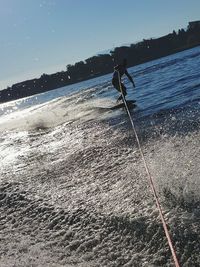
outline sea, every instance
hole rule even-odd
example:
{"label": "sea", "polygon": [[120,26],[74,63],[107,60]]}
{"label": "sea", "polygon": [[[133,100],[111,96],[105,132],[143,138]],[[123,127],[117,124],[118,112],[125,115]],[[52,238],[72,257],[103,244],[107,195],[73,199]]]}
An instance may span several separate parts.
{"label": "sea", "polygon": [[[114,109],[119,93],[111,84],[112,74],[99,77],[29,97],[5,103],[0,105],[0,260],[0,267],[23,266],[76,267],[148,267],[175,266],[164,232],[159,214],[131,124],[124,108]],[[136,100],[136,107],[130,110],[143,152],[152,177],[180,266],[185,267],[200,267],[200,84],[200,47],[190,49],[127,69],[135,82],[135,89],[125,76],[123,81],[127,89],[126,100]]]}

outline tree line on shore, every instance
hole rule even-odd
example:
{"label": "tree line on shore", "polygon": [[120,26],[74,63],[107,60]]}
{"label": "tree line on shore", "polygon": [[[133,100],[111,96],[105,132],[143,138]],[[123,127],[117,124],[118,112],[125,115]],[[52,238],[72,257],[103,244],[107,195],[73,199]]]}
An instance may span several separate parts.
{"label": "tree line on shore", "polygon": [[130,67],[165,56],[181,51],[200,45],[200,20],[195,22],[190,22],[187,29],[180,29],[162,37],[153,39],[145,39],[140,42],[126,46],[117,47],[108,54],[100,54],[89,58],[84,61],[80,61],[72,65],[70,64],[66,66],[66,71],[62,71],[52,74],[42,74],[41,77],[17,83],[1,91],[0,92],[0,103],[44,92],[92,78],[107,74],[112,72],[115,65],[121,62],[123,58],[128,58],[128,67]]}

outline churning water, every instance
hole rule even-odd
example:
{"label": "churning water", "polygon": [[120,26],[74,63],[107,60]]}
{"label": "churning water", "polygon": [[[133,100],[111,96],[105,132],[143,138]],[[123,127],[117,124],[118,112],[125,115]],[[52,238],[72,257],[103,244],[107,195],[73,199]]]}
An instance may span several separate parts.
{"label": "churning water", "polygon": [[[125,109],[112,110],[119,93],[111,86],[111,74],[102,77],[69,86],[27,98],[0,105],[0,182],[0,234],[1,238],[0,251],[0,266],[108,266],[142,267],[174,266],[140,155]],[[134,77],[136,88],[131,88],[130,83],[125,79],[128,93],[127,99],[136,99],[137,106],[131,113],[158,193],[181,267],[200,267],[200,250],[199,246],[200,232],[200,182],[199,178],[200,168],[200,115],[200,47],[183,52],[131,68],[129,72]]]}

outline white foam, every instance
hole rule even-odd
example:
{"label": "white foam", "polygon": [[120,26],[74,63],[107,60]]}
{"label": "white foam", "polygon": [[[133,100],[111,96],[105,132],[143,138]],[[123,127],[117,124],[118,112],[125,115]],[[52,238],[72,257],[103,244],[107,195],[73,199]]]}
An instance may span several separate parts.
{"label": "white foam", "polygon": [[[1,116],[0,127],[0,131],[11,130],[28,130],[36,128],[47,128],[56,126],[64,123],[78,121],[85,121],[93,119],[97,120],[106,116],[106,111],[109,111],[103,108],[108,107],[112,104],[112,101],[104,98],[100,99],[95,99],[87,100],[82,98],[81,96],[77,95],[77,97],[63,97],[44,104],[42,104],[27,108],[23,110],[19,110],[13,111],[13,110],[17,108],[13,102],[12,108],[12,113]],[[102,114],[102,110],[104,111]]]}

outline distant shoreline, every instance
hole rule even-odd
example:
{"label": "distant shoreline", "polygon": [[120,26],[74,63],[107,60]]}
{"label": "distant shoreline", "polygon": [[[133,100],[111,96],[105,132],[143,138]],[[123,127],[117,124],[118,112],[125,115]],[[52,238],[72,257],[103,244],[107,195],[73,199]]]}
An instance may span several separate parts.
{"label": "distant shoreline", "polygon": [[99,77],[113,72],[113,67],[120,62],[121,62],[123,58],[128,58],[128,68],[148,62],[157,59],[200,46],[200,21],[193,22],[189,22],[187,30],[182,29],[156,39],[144,39],[143,41],[127,46],[116,47],[110,54],[102,54],[94,56],[83,61],[78,62],[73,65],[67,65],[67,70],[51,74],[42,74],[40,78],[37,78],[20,82],[0,91],[0,103],[4,103],[33,95],[60,88],[69,85],[92,79],[93,78]]}

